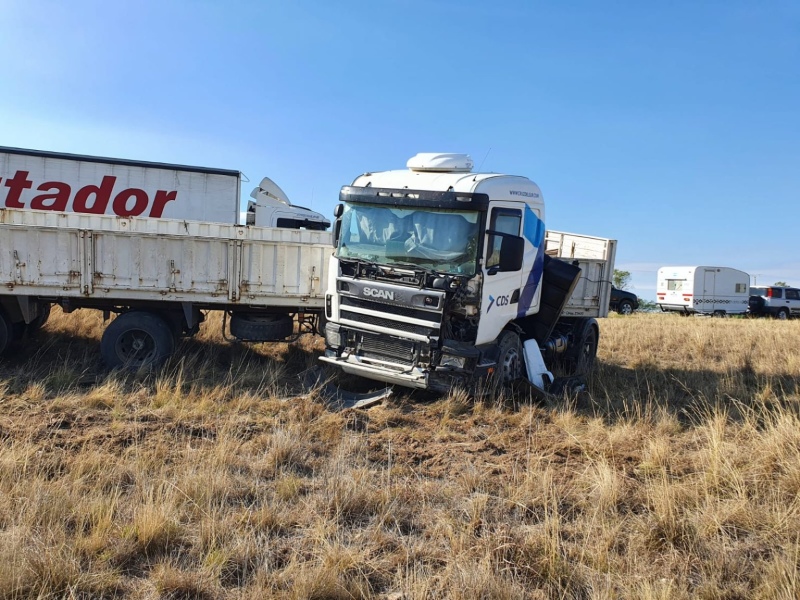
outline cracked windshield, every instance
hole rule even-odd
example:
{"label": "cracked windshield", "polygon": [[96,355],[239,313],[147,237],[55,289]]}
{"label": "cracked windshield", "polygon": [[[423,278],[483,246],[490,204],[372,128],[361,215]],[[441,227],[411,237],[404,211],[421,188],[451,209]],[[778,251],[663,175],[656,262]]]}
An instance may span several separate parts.
{"label": "cracked windshield", "polygon": [[474,211],[438,210],[416,208],[410,209],[345,204],[341,233],[337,254],[338,258],[353,258],[385,265],[406,266],[417,266],[445,273],[475,275],[477,251],[478,213]]}

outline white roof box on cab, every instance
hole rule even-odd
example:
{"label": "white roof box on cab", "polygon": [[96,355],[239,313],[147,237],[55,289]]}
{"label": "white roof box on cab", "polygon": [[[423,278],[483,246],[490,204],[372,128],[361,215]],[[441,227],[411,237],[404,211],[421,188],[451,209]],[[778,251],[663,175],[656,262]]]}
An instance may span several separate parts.
{"label": "white roof box on cab", "polygon": [[407,161],[407,166],[411,171],[466,173],[470,172],[474,164],[472,159],[467,154],[449,153],[418,153]]}

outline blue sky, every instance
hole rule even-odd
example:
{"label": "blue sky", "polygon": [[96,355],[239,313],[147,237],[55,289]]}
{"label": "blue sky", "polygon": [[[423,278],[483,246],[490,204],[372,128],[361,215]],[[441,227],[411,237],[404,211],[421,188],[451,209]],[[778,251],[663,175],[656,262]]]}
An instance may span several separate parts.
{"label": "blue sky", "polygon": [[469,153],[482,170],[527,175],[543,188],[548,228],[618,239],[617,267],[633,272],[632,289],[654,300],[657,268],[669,265],[716,265],[744,269],[762,284],[782,280],[800,286],[800,1],[559,2],[414,0],[358,1],[98,1],[0,0],[0,53],[6,58],[0,77],[0,145],[237,169],[255,183],[265,175],[277,182],[294,202],[331,215],[339,189],[364,171],[402,168],[413,153],[437,151]]}

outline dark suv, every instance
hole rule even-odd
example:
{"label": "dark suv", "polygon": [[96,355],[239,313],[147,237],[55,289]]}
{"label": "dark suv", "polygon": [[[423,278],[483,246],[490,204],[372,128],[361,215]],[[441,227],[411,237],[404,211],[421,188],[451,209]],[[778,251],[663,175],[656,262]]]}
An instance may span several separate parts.
{"label": "dark suv", "polygon": [[612,286],[610,300],[610,309],[624,315],[632,314],[639,306],[639,301],[637,296],[632,293]]}
{"label": "dark suv", "polygon": [[780,319],[787,319],[791,317],[800,317],[800,289],[788,287],[768,286],[751,286],[750,291],[748,313],[752,315],[765,316],[771,316]]}

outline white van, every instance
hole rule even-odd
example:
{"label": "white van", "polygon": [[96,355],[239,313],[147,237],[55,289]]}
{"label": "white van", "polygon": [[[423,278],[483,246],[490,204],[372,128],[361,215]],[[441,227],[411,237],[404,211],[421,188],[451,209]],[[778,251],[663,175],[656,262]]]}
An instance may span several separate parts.
{"label": "white van", "polygon": [[745,314],[748,309],[750,276],[745,272],[731,268],[708,266],[685,266],[683,267],[663,267],[658,271],[657,290],[657,303],[663,312],[675,311],[684,314],[706,314],[720,316],[731,314]]}

